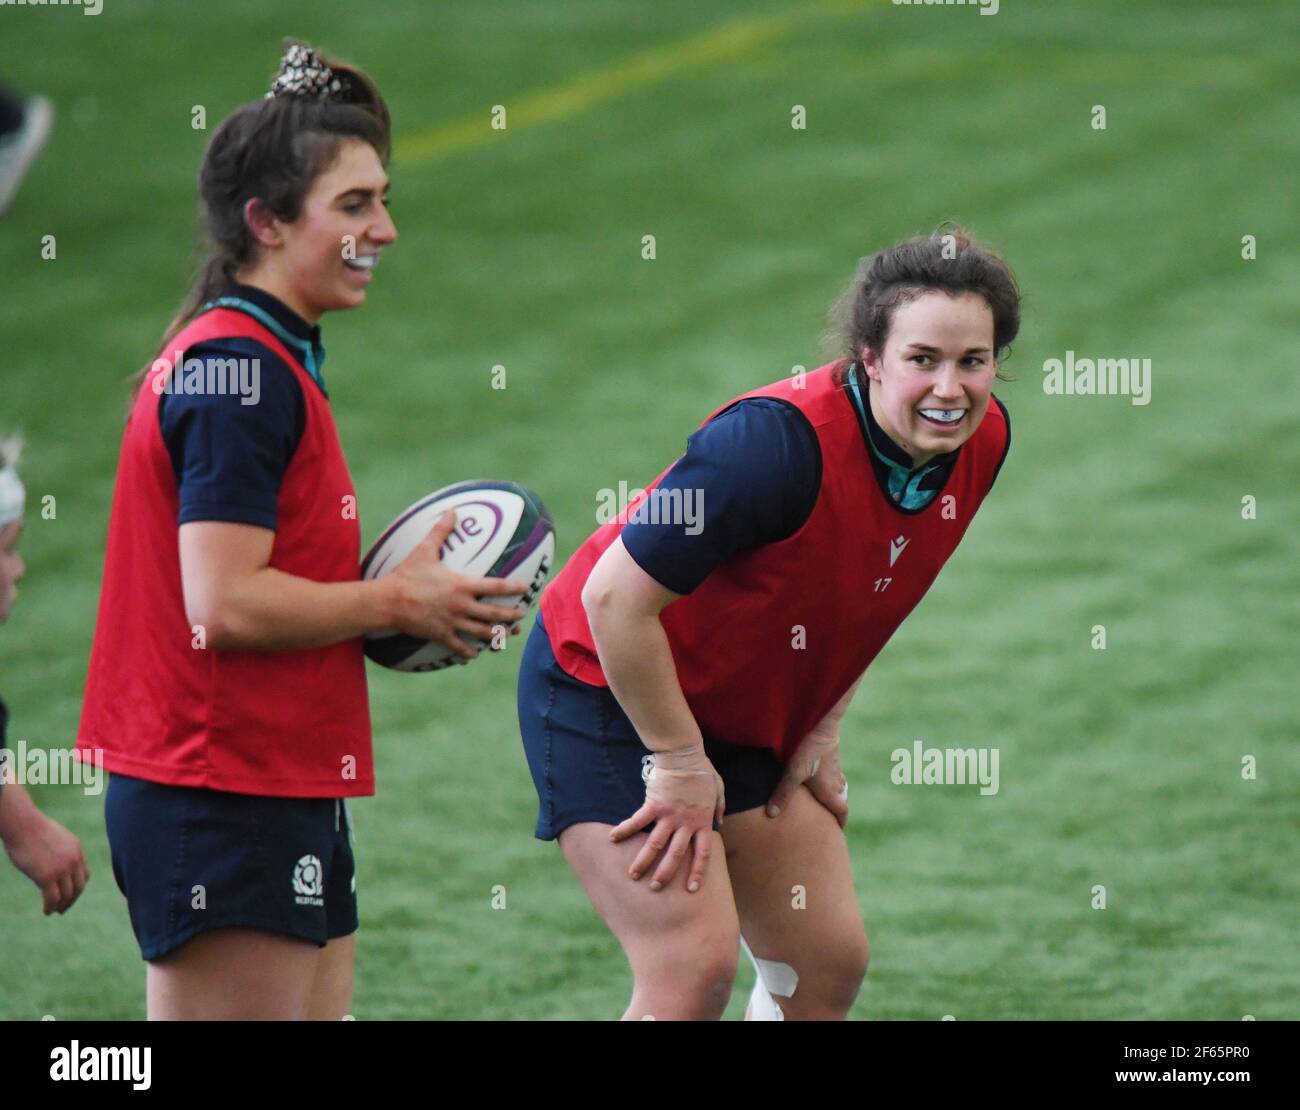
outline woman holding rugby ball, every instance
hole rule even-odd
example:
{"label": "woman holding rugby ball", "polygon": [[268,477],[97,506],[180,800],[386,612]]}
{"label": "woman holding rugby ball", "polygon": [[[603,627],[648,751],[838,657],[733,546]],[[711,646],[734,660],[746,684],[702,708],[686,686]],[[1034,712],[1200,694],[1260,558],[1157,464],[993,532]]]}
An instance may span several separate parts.
{"label": "woman holding rugby ball", "polygon": [[[750,1018],[845,1018],[865,975],[869,948],[854,892],[845,836],[847,788],[839,763],[839,723],[865,669],[928,589],[989,491],[1010,447],[1009,416],[991,391],[1000,358],[1019,330],[1019,294],[1012,272],[1000,257],[959,231],[901,242],[865,261],[844,299],[843,360],[745,394],[717,411],[689,440],[687,450],[627,512],[594,532],[545,591],[520,669],[519,710],[524,745],[541,803],[536,835],[558,841],[596,908],[625,949],[636,983],[625,1018],[718,1018],[729,1000],[741,937],[759,969]],[[670,504],[702,505],[702,520],[670,522],[665,511],[637,511],[653,497]]]}
{"label": "woman holding rugby ball", "polygon": [[361,636],[392,627],[475,655],[456,633],[489,639],[493,623],[517,620],[523,612],[476,599],[525,591],[524,583],[460,577],[440,564],[437,552],[456,522],[450,512],[399,569],[376,581],[359,581],[360,534],[353,487],[326,393],[319,321],[325,313],[362,306],[378,258],[397,236],[387,209],[389,117],[383,98],[366,74],[290,42],[270,94],[233,112],[214,133],[200,172],[200,189],[213,250],[194,291],[164,336],[159,360],[142,373],[125,432],[110,521],[104,582],[77,747],[100,751],[110,773],[106,818],[112,861],[146,965],[150,1018],[343,1018],[351,1004],[357,907],[346,798],[373,793],[371,737]]}

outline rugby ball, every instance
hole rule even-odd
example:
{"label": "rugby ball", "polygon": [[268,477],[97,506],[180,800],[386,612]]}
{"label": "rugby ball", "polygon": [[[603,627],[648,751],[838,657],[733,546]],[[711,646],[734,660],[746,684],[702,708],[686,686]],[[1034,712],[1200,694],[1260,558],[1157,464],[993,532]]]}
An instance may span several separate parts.
{"label": "rugby ball", "polygon": [[[537,495],[519,484],[502,480],[470,480],[438,490],[407,508],[381,535],[361,562],[361,577],[366,580],[378,579],[398,566],[425,537],[445,512],[454,509],[458,521],[442,547],[441,560],[452,570],[465,576],[511,578],[529,583],[524,595],[492,597],[487,600],[503,606],[531,608],[539,595],[555,559],[554,527],[549,513]],[[393,630],[368,633],[364,639],[365,655],[380,665],[400,671],[421,672],[438,670],[466,660],[441,643],[421,639]],[[466,637],[468,642],[484,648],[492,645]]]}

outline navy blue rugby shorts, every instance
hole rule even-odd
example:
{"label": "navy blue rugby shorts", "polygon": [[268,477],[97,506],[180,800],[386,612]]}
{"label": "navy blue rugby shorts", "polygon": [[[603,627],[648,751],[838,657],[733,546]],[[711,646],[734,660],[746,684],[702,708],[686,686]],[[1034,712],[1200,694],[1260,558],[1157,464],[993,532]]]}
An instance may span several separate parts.
{"label": "navy blue rugby shorts", "polygon": [[105,814],[113,873],[126,899],[133,929],[145,961],[161,957],[205,930],[226,927],[255,928],[323,944],[356,931],[358,919],[350,822],[344,799],[306,799],[256,796],[161,784],[114,773],[106,791]]}
{"label": "navy blue rugby shorts", "polygon": [[[524,749],[539,798],[539,814],[534,835],[541,840],[554,840],[569,826],[586,821],[617,825],[635,813],[645,801],[645,778],[653,765],[653,754],[640,740],[632,724],[609,689],[584,683],[565,672],[556,661],[539,612],[523,652],[518,687],[518,712]],[[778,759],[769,751],[706,738],[705,751],[724,783],[727,816],[765,806],[784,771]]]}

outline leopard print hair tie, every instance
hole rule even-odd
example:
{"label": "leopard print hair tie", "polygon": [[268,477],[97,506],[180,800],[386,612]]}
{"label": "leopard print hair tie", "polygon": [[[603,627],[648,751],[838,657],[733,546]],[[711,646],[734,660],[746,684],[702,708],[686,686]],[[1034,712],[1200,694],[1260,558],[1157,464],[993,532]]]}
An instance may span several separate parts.
{"label": "leopard print hair tie", "polygon": [[302,96],[322,100],[328,99],[343,92],[345,87],[343,79],[333,73],[314,50],[301,44],[292,44],[282,58],[279,70],[266,97],[283,96]]}

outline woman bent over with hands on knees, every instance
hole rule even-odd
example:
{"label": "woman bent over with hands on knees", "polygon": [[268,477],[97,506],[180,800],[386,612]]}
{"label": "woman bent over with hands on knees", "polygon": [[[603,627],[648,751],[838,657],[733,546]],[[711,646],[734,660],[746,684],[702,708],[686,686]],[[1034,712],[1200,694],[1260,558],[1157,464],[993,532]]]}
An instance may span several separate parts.
{"label": "woman bent over with hands on knees", "polygon": [[[865,260],[844,301],[844,359],[752,391],[717,410],[688,440],[687,451],[626,512],[593,533],[546,590],[520,667],[519,712],[526,754],[541,802],[536,836],[555,840],[629,959],[635,984],[625,1018],[718,1018],[728,1002],[742,937],[759,971],[748,1017],[828,1020],[848,1015],[865,973],[869,948],[855,897],[845,835],[848,789],[839,764],[839,724],[863,672],[934,581],[992,486],[1009,448],[1009,417],[991,391],[1000,357],[1019,331],[1019,293],[1006,262],[959,231],[904,241]],[[664,509],[692,504],[703,516],[689,521]],[[659,511],[638,512],[653,497]]]}
{"label": "woman bent over with hands on knees", "polygon": [[[372,582],[359,581],[360,534],[354,489],[336,431],[322,369],[321,316],[364,304],[377,260],[397,236],[387,209],[389,116],[381,95],[366,74],[291,43],[269,95],[233,112],[214,133],[200,172],[200,189],[214,250],[196,288],[164,337],[159,360],[143,372],[125,430],[109,527],[105,574],[78,746],[100,750],[111,777],[105,808],[112,861],[146,965],[150,1018],[342,1018],[351,1006],[357,905],[346,798],[374,793],[371,735],[361,636],[390,627],[475,654],[455,633],[490,639],[492,624],[517,620],[523,612],[476,599],[525,590],[521,583],[461,577],[439,563],[439,550],[455,522],[449,513],[393,575]],[[230,365],[251,366],[232,393]]]}

